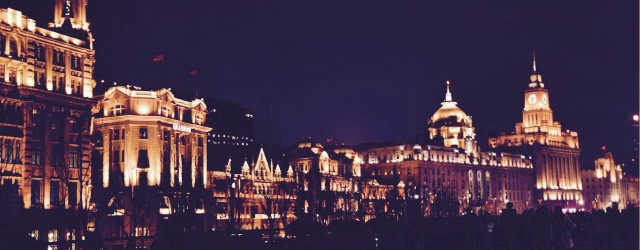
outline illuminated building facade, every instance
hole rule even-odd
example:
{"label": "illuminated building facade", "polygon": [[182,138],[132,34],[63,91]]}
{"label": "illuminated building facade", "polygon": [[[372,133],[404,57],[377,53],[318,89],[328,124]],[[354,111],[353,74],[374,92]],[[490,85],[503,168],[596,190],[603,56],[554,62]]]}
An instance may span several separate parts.
{"label": "illuminated building facade", "polygon": [[234,168],[230,159],[226,165],[224,171],[209,171],[210,186],[213,190],[215,213],[215,222],[212,229],[216,230],[228,228],[249,230],[254,229],[282,229],[290,222],[296,219],[294,212],[296,193],[293,168],[281,167],[279,163],[274,164],[273,159],[268,160],[264,150],[260,148],[256,160],[249,163],[246,159],[242,165],[238,164]]}
{"label": "illuminated building facade", "polygon": [[289,163],[297,173],[296,182],[298,189],[296,212],[299,216],[310,218],[325,224],[339,218],[359,218],[363,216],[359,206],[362,198],[361,168],[362,160],[357,154],[327,150],[319,143],[309,138],[305,138],[297,144],[290,153]]}
{"label": "illuminated building facade", "polygon": [[[2,201],[2,216],[15,217],[22,206],[27,210],[19,224],[33,228],[30,235],[39,240],[53,243],[71,239],[83,233],[83,228],[68,224],[77,219],[77,210],[85,206],[90,196],[90,127],[93,90],[95,83],[93,77],[94,51],[91,47],[90,34],[84,30],[68,30],[41,28],[34,20],[22,15],[21,11],[4,7],[0,12],[0,160],[2,192],[7,192],[9,199]],[[84,11],[85,5],[78,7]]]}
{"label": "illuminated building facade", "polygon": [[537,72],[534,54],[533,71],[530,77],[530,81],[524,95],[523,121],[516,124],[515,131],[509,134],[503,133],[496,137],[489,137],[489,146],[500,151],[524,153],[532,156],[536,175],[536,184],[537,192],[536,199],[549,205],[562,205],[566,207],[577,207],[577,201],[582,200],[582,183],[580,175],[580,166],[579,159],[580,153],[578,133],[570,130],[563,131],[560,123],[554,119],[550,104],[549,92],[542,80],[541,74]]}
{"label": "illuminated building facade", "polygon": [[[383,212],[385,208],[385,198],[394,186],[382,184],[373,178],[360,180],[362,160],[351,149],[340,149],[324,150],[322,146],[308,138],[282,154],[286,157],[272,159],[268,160],[264,149],[260,148],[256,160],[234,161],[244,163],[233,165],[230,158],[222,171],[209,171],[209,179],[214,198],[215,220],[213,230],[223,229],[232,227],[238,229],[282,229],[291,222],[300,218],[311,219],[326,224],[333,220],[347,218],[368,220]],[[289,162],[288,167],[281,167],[278,162]],[[273,153],[280,152],[276,149],[272,149]]]}
{"label": "illuminated building facade", "polygon": [[[594,161],[594,169],[588,170],[582,170],[581,173],[583,188],[584,201],[581,202],[586,210],[597,209],[602,210],[612,206],[613,203],[617,203],[620,209],[626,208],[627,204],[637,204],[638,198],[637,178],[625,177],[620,164],[617,165],[611,152],[607,152]],[[633,179],[637,179],[634,184]]]}
{"label": "illuminated building facade", "polygon": [[[532,206],[533,169],[530,158],[520,154],[481,152],[477,145],[471,117],[459,108],[452,98],[448,81],[444,103],[428,120],[429,141],[431,145],[394,144],[360,145],[355,147],[359,155],[363,157],[362,171],[364,176],[377,178],[381,181],[397,180],[395,185],[402,187],[406,199],[422,201],[421,209],[425,216],[451,216],[459,214],[468,206],[482,208],[495,214],[508,202],[512,202],[520,212]],[[453,202],[460,205],[448,211],[443,211],[433,204],[437,201]]]}
{"label": "illuminated building facade", "polygon": [[[515,208],[522,211],[533,206],[533,167],[530,157],[521,154],[482,152],[478,149],[471,117],[459,108],[453,98],[448,82],[444,102],[428,121],[428,129],[430,145],[408,144],[362,144],[354,146],[340,146],[327,150],[320,144],[309,139],[300,142],[292,154],[290,163],[300,174],[298,180],[301,190],[299,194],[301,208],[305,213],[318,214],[326,207],[332,210],[335,202],[323,198],[322,191],[338,193],[345,197],[355,197],[360,200],[360,207],[345,210],[365,214],[365,220],[381,213],[403,213],[393,204],[395,200],[409,200],[420,205],[420,214],[426,216],[454,216],[460,214],[467,207],[482,208],[495,214],[508,202],[512,202]],[[445,211],[441,209],[442,201],[456,203],[455,208]]]}
{"label": "illuminated building facade", "polygon": [[[71,96],[76,96],[88,98],[92,98],[95,85],[93,77],[94,51],[92,47],[93,40],[89,32],[63,29],[47,29],[36,26],[36,21],[25,16],[18,10],[8,9],[1,9],[0,14],[1,23],[0,30],[0,52],[3,56],[0,62],[0,81],[64,94]],[[81,37],[73,37],[65,34],[70,33]]]}
{"label": "illuminated building facade", "polygon": [[[212,129],[205,126],[207,111],[204,101],[200,99],[185,101],[174,96],[170,89],[162,89],[155,91],[143,91],[131,86],[117,86],[109,89],[103,95],[96,97],[99,101],[94,110],[93,134],[94,144],[93,158],[94,184],[96,194],[93,198],[97,231],[102,238],[121,237],[125,235],[146,236],[155,235],[161,217],[168,218],[173,214],[196,210],[200,214],[204,213],[204,197],[197,197],[197,193],[208,188],[206,135]],[[191,195],[190,203],[185,203],[184,195]],[[136,221],[131,218],[139,215]],[[135,216],[124,216],[128,214]]]}
{"label": "illuminated building facade", "polygon": [[473,126],[473,121],[471,116],[469,116],[457,106],[457,102],[453,101],[450,89],[450,82],[447,80],[447,91],[441,107],[436,111],[428,122],[429,127],[428,131],[429,141],[436,144],[440,144],[445,147],[456,147],[468,154],[471,154],[477,157],[478,151],[477,142],[475,138],[475,129]]}
{"label": "illuminated building facade", "polygon": [[[385,180],[397,178],[401,181],[407,199],[424,200],[426,205],[422,208],[425,216],[450,216],[461,213],[467,206],[478,207],[495,214],[499,212],[498,208],[504,208],[507,202],[512,202],[517,210],[521,212],[525,209],[532,207],[533,175],[531,160],[523,155],[505,153],[499,154],[491,152],[479,152],[478,157],[466,154],[455,148],[435,146],[407,145],[389,145],[366,148],[358,153],[364,156],[363,176],[376,177]],[[436,211],[432,205],[436,199],[457,202],[460,206],[456,207],[454,211]]]}

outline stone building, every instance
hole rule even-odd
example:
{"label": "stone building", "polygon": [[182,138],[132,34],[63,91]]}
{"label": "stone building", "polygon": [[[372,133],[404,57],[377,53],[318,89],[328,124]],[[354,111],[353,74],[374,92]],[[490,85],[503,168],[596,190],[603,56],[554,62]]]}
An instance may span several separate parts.
{"label": "stone building", "polygon": [[475,138],[475,129],[473,126],[473,120],[471,116],[469,116],[457,106],[457,102],[453,102],[452,94],[450,90],[450,82],[447,80],[447,91],[445,96],[445,100],[441,103],[442,106],[434,113],[428,123],[429,129],[428,127],[429,142],[436,144],[440,144],[445,147],[456,147],[468,154],[473,155],[477,157],[478,151],[477,141]]}
{"label": "stone building", "polygon": [[552,206],[558,205],[575,208],[582,199],[582,183],[580,175],[580,163],[579,159],[580,153],[578,133],[570,130],[563,130],[562,125],[554,119],[550,104],[549,90],[545,86],[541,74],[537,71],[534,53],[533,68],[528,86],[524,93],[524,107],[522,115],[522,122],[515,124],[515,131],[509,134],[505,133],[489,138],[489,146],[497,151],[508,152],[513,152],[531,155],[533,159],[536,178],[535,186],[537,190],[536,199],[545,204]]}
{"label": "stone building", "polygon": [[[250,154],[245,155],[244,161],[238,159],[237,154],[227,161],[224,171],[209,171],[210,186],[213,191],[214,200],[211,204],[215,216],[212,230],[235,228],[240,229],[282,229],[294,220],[303,219],[310,219],[327,225],[337,219],[348,219],[369,220],[385,212],[385,199],[394,186],[381,183],[374,178],[360,179],[362,159],[351,149],[324,149],[322,145],[306,137],[293,148],[282,151],[275,148],[268,149],[274,157],[268,160],[264,148],[259,148],[257,159]],[[243,162],[243,164],[233,164],[233,162]]]}
{"label": "stone building", "polygon": [[512,202],[517,210],[522,211],[533,206],[533,172],[530,157],[522,154],[482,152],[477,145],[472,120],[453,100],[448,81],[444,103],[428,120],[429,145],[411,144],[365,144],[354,147],[363,158],[363,176],[372,177],[376,176],[384,180],[399,179],[405,190],[404,196],[408,199],[420,200],[422,214],[426,216],[451,216],[461,213],[469,206],[496,214],[503,208],[507,202]]}
{"label": "stone building", "polygon": [[350,158],[343,153],[336,153],[326,149],[319,143],[314,141],[310,138],[306,138],[301,141],[291,150],[289,164],[297,171],[296,182],[298,186],[297,214],[316,220],[326,225],[335,219],[345,217],[358,218],[361,182],[361,160],[356,154]]}
{"label": "stone building", "polygon": [[[463,212],[466,207],[481,208],[496,215],[507,202],[512,202],[517,210],[521,212],[535,205],[533,201],[533,177],[532,164],[529,158],[523,155],[505,153],[499,154],[492,152],[479,152],[478,157],[473,157],[455,148],[427,145],[412,145],[408,144],[368,147],[358,153],[364,156],[363,176],[373,177],[377,176],[382,179],[400,178],[405,189],[405,198],[423,201],[422,210],[425,216],[452,216]],[[444,208],[439,204],[435,204],[436,200],[453,204],[458,203],[453,207]]]}
{"label": "stone building", "polygon": [[[155,235],[162,220],[170,220],[173,216],[195,213],[202,218],[207,198],[204,192],[208,187],[206,135],[212,129],[205,126],[207,111],[205,103],[200,99],[185,101],[174,96],[170,89],[162,89],[155,91],[144,91],[132,86],[117,86],[109,89],[102,95],[95,97],[99,100],[94,110],[93,135],[94,144],[92,160],[94,194],[92,198],[93,218],[90,228],[101,238],[115,238],[130,236],[144,237]],[[201,224],[206,222],[200,218]]]}
{"label": "stone building", "polygon": [[603,155],[595,160],[593,169],[585,170],[580,171],[583,185],[583,195],[584,199],[579,202],[583,204],[581,209],[590,210],[594,209],[601,210],[611,207],[614,203],[618,204],[618,208],[623,209],[630,205],[637,205],[638,199],[638,195],[637,178],[626,177],[623,172],[620,164],[617,164],[612,153],[603,151]]}
{"label": "stone building", "polygon": [[245,159],[242,165],[238,163],[234,167],[230,158],[223,171],[209,171],[210,186],[215,200],[212,204],[215,218],[212,230],[229,229],[241,229],[245,230],[256,229],[284,229],[287,224],[296,219],[294,212],[295,203],[297,192],[295,185],[294,173],[292,167],[281,166],[272,159],[268,160],[264,150],[260,147],[256,160],[250,163]]}
{"label": "stone building", "polygon": [[[94,51],[92,47],[93,38],[88,30],[81,27],[72,27],[64,20],[60,20],[61,27],[44,27],[15,9],[1,8],[0,16],[0,178],[5,199],[1,203],[1,217],[15,218],[20,214],[25,215],[15,224],[17,230],[28,230],[30,235],[40,241],[55,244],[73,239],[84,234],[80,210],[85,208],[90,196],[90,127],[93,90],[96,84],[93,78]],[[66,18],[79,20],[84,18],[71,13],[66,13]],[[74,4],[79,13],[85,13],[86,6]],[[25,214],[18,212],[26,208]]]}

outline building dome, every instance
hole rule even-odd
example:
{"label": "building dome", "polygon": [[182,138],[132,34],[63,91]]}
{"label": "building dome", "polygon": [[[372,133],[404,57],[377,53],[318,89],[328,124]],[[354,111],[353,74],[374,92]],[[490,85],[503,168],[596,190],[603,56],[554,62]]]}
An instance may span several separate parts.
{"label": "building dome", "polygon": [[456,122],[462,122],[463,119],[467,116],[465,112],[463,111],[458,107],[457,106],[455,102],[443,102],[441,107],[435,112],[431,118],[431,122],[433,123],[437,123],[439,121],[447,119],[453,119],[450,117],[455,117]]}
{"label": "building dome", "polygon": [[452,101],[452,96],[449,87],[450,82],[447,80],[447,90],[445,98],[445,101],[441,103],[443,105],[431,116],[431,123],[434,124],[438,123],[444,120],[453,122],[455,117],[455,122],[461,122],[467,117],[466,113],[457,106],[457,102]]}
{"label": "building dome", "polygon": [[469,154],[477,155],[477,143],[475,139],[475,130],[472,123],[472,117],[468,115],[458,107],[456,102],[453,101],[449,86],[451,84],[447,80],[447,90],[446,95],[441,107],[435,112],[429,121],[428,133],[430,142],[435,143],[439,146],[460,148]]}

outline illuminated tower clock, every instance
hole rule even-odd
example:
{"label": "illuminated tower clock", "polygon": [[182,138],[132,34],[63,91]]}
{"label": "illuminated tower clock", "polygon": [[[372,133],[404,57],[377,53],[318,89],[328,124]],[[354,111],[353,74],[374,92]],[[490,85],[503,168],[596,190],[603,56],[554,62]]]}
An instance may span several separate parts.
{"label": "illuminated tower clock", "polygon": [[533,71],[530,76],[530,82],[526,91],[525,89],[525,96],[523,114],[523,127],[527,130],[532,130],[526,128],[531,128],[551,126],[553,123],[553,115],[549,104],[548,91],[542,81],[542,76],[537,72],[536,61],[534,51],[533,60]]}

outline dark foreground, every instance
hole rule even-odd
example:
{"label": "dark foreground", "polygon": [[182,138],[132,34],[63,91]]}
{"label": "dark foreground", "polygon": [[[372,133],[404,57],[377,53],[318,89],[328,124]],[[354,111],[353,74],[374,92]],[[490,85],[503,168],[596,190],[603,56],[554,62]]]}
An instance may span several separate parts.
{"label": "dark foreground", "polygon": [[[553,218],[546,220],[534,212],[529,212],[510,219],[503,216],[468,216],[449,218],[437,218],[396,222],[383,219],[378,219],[363,223],[355,221],[337,221],[326,227],[311,222],[305,223],[300,222],[293,225],[286,232],[288,238],[269,240],[268,233],[255,231],[241,236],[225,236],[220,232],[218,237],[206,237],[195,249],[302,249],[306,250],[325,249],[470,249],[566,249],[558,239],[554,239]],[[575,226],[570,228],[574,249],[639,249],[638,210],[629,210],[622,213],[609,212],[579,213],[568,215]],[[487,230],[487,224],[494,224],[493,230]],[[541,229],[547,225],[545,221],[550,223],[551,228]]]}
{"label": "dark foreground", "polygon": [[[558,237],[558,227],[552,215],[533,211],[529,211],[519,215],[510,216],[468,215],[460,217],[401,220],[399,221],[382,218],[371,220],[366,223],[353,220],[344,220],[336,221],[326,226],[316,222],[299,220],[291,223],[286,230],[275,232],[260,230],[231,232],[225,231],[209,232],[192,235],[157,235],[146,240],[154,242],[150,249],[245,249],[249,250],[294,249],[310,250],[321,249],[367,250],[372,249],[411,249],[415,250],[430,249],[566,249]],[[639,249],[638,209],[619,212],[605,212],[568,214],[574,226],[569,227],[574,249]],[[21,237],[4,235],[0,237],[3,242],[0,249],[47,249],[47,247],[32,241],[27,237]],[[76,249],[134,249],[130,247],[109,248],[105,241],[95,242],[79,242]],[[271,236],[279,234],[284,237]]]}

